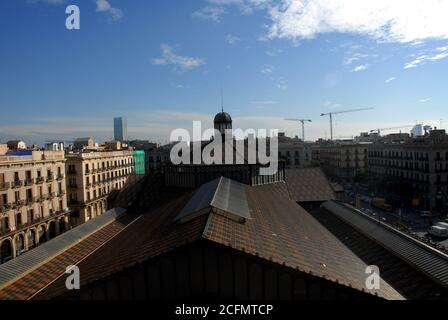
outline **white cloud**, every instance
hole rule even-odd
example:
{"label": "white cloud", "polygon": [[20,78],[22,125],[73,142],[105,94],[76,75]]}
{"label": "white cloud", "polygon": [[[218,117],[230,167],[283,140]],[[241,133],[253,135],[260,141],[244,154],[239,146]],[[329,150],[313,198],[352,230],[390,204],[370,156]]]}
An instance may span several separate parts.
{"label": "white cloud", "polygon": [[354,62],[364,59],[368,58],[370,56],[367,54],[358,53],[355,53],[351,54],[345,59],[344,64],[349,65],[353,63]]}
{"label": "white cloud", "polygon": [[225,13],[225,9],[221,7],[215,6],[208,6],[194,12],[192,15],[195,19],[196,18],[213,21],[214,22],[220,22],[221,16]]}
{"label": "white cloud", "polygon": [[205,60],[201,58],[196,58],[184,56],[176,55],[173,51],[173,47],[169,46],[166,44],[161,44],[162,55],[158,58],[153,59],[153,65],[162,65],[160,66],[172,65],[176,71],[180,71],[181,72],[191,70],[205,64]]}
{"label": "white cloud", "polygon": [[231,34],[228,34],[225,38],[226,43],[230,45],[234,45],[241,41],[242,40],[238,37]]}
{"label": "white cloud", "polygon": [[274,74],[275,68],[275,67],[271,65],[265,65],[261,70],[260,72],[263,74],[268,75],[272,74],[273,72]]}
{"label": "white cloud", "polygon": [[377,0],[281,0],[280,3],[272,1],[268,10],[272,22],[268,38],[283,38],[293,40],[310,39],[321,33],[335,32],[360,34],[368,36],[381,41],[392,42],[409,43],[429,39],[448,39],[448,21],[445,16],[448,11],[448,1],[434,0],[413,0],[401,1]]}
{"label": "white cloud", "polygon": [[359,72],[367,70],[369,66],[368,64],[362,64],[364,65],[359,65],[352,69],[352,72]]}
{"label": "white cloud", "polygon": [[386,78],[385,83],[389,83],[397,79],[395,77],[391,77],[387,79]]}
{"label": "white cloud", "polygon": [[440,47],[432,50],[421,55],[420,55],[413,60],[409,62],[404,65],[404,69],[409,69],[424,65],[429,62],[443,59],[448,58],[448,46],[444,47]]}
{"label": "white cloud", "polygon": [[405,1],[377,0],[247,0],[207,0],[212,4],[221,6],[232,5],[239,7],[242,12],[247,14],[255,10],[267,10],[269,21],[267,38],[280,38],[292,40],[312,39],[319,34],[333,32],[358,34],[365,35],[380,41],[418,44],[425,40],[432,39],[448,39],[448,21],[445,16],[448,11],[448,1],[442,0],[409,0]]}
{"label": "white cloud", "polygon": [[115,21],[119,20],[123,17],[123,13],[122,10],[118,9],[119,8],[112,7],[108,0],[95,0],[97,8],[96,9],[97,12],[103,12],[109,14],[111,20]]}
{"label": "white cloud", "polygon": [[425,99],[420,99],[419,102],[421,103],[425,103],[430,101],[432,99],[428,98],[423,98]]}
{"label": "white cloud", "polygon": [[277,84],[277,88],[281,90],[285,90],[288,89],[288,81],[286,79],[282,79],[282,78],[278,80]]}

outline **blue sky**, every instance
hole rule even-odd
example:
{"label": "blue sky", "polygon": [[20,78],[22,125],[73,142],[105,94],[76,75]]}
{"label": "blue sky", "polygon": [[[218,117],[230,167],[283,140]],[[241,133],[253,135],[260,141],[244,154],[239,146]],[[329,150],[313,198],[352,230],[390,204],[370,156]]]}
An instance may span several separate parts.
{"label": "blue sky", "polygon": [[[437,126],[447,121],[446,94],[448,82],[448,21],[442,16],[448,9],[446,2],[434,0],[421,1],[370,1],[336,0],[182,0],[148,1],[144,0],[5,0],[0,2],[0,139],[22,138],[31,143],[41,143],[48,139],[69,139],[90,135],[101,141],[112,138],[112,117],[120,115],[128,116],[129,136],[167,142],[170,130],[180,127],[190,128],[192,120],[204,120],[204,127],[210,126],[213,115],[220,110],[220,87],[224,92],[224,106],[234,119],[234,128],[276,128],[290,135],[298,134],[298,126],[282,118],[311,118],[314,122],[307,128],[307,138],[314,139],[329,136],[328,119],[320,117],[320,113],[372,106],[374,110],[336,116],[335,136],[347,137],[375,128],[413,124],[417,120]],[[81,12],[81,29],[68,31],[65,27],[65,7],[70,4],[78,5]]]}

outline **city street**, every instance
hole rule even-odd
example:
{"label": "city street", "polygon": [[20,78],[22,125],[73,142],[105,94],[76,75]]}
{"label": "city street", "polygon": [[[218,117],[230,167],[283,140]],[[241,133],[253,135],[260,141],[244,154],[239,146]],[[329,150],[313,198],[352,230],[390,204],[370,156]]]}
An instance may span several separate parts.
{"label": "city street", "polygon": [[[346,189],[345,193],[346,197],[346,202],[356,207],[356,196],[361,197],[359,202],[360,206],[358,209],[382,222],[396,226],[400,224],[407,226],[410,232],[420,237],[428,237],[427,230],[434,224],[439,221],[436,219],[422,218],[417,210],[408,208],[401,210],[401,218],[398,211],[388,212],[372,206],[370,203],[371,198],[366,190],[363,190],[352,185],[352,188]],[[438,239],[433,237],[429,237],[433,242],[443,246],[448,250],[448,239]]]}

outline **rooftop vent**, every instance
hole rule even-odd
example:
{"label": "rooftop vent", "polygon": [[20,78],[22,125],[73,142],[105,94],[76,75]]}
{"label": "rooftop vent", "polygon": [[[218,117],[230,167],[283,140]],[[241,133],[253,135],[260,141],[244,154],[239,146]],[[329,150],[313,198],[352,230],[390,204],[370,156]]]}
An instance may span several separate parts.
{"label": "rooftop vent", "polygon": [[250,219],[250,214],[245,191],[245,185],[230,179],[222,177],[220,177],[201,186],[198,190],[178,215],[176,216],[175,221],[179,221],[183,223],[203,214],[207,214],[212,208],[215,213],[223,215],[240,223],[244,223],[246,219]]}

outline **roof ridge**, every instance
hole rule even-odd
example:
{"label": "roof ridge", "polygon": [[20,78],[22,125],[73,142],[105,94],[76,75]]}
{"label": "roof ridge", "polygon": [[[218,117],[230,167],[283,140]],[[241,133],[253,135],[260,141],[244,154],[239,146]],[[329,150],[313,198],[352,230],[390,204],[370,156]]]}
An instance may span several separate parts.
{"label": "roof ridge", "polygon": [[220,177],[219,178],[218,184],[217,186],[214,193],[212,198],[210,202],[210,205],[213,206],[214,201],[219,189],[220,189],[221,183],[223,179],[223,176],[222,176]]}

